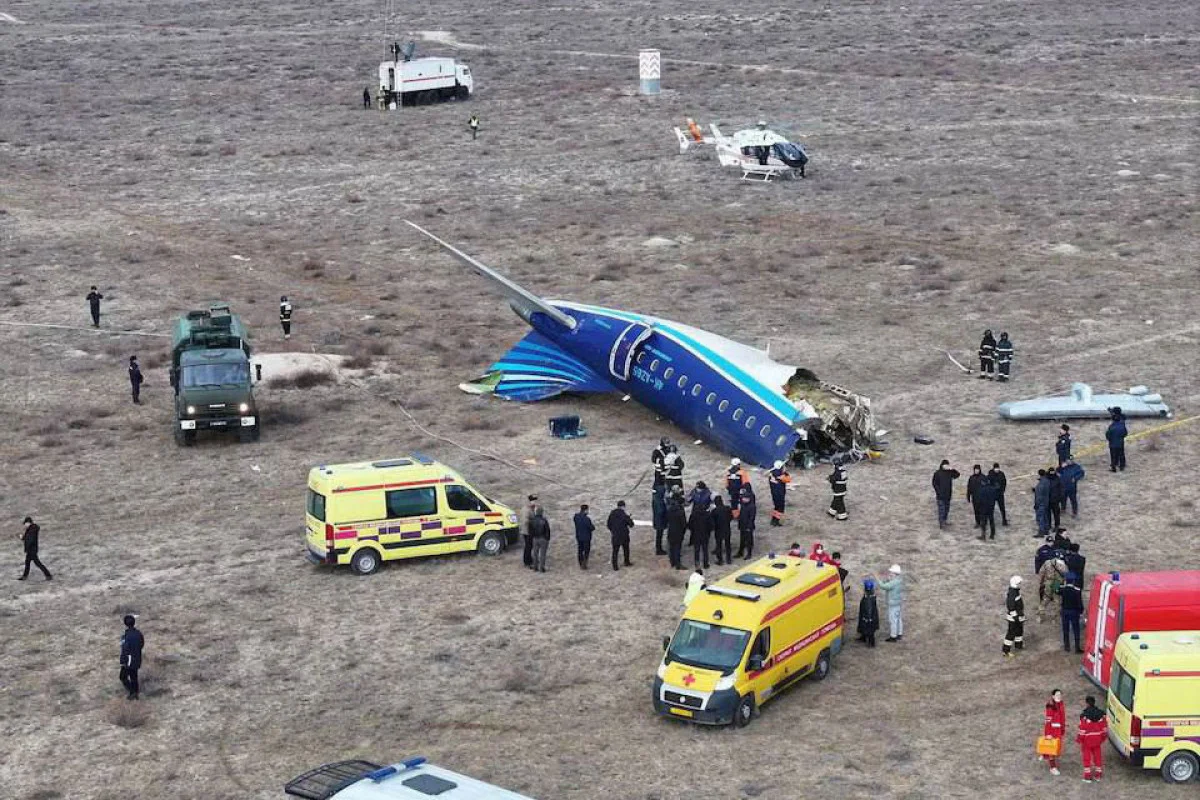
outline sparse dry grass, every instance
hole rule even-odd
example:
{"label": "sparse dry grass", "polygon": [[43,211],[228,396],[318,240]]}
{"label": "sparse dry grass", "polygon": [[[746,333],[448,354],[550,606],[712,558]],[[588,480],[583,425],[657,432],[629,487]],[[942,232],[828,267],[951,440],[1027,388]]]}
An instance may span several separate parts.
{"label": "sparse dry grass", "polygon": [[105,718],[111,724],[121,728],[130,729],[142,728],[150,722],[151,716],[150,709],[146,701],[136,700],[115,699],[108,704],[105,711]]}

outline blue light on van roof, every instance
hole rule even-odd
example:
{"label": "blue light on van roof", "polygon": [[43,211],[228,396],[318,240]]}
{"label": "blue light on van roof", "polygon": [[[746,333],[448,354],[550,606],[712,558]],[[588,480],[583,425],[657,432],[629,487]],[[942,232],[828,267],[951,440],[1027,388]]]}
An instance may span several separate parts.
{"label": "blue light on van roof", "polygon": [[427,466],[435,463],[435,460],[421,453],[414,452],[410,454],[411,458],[421,464]]}
{"label": "blue light on van roof", "polygon": [[367,774],[369,775],[365,776],[377,784],[386,778],[397,773],[398,771],[395,766],[386,766]]}
{"label": "blue light on van roof", "polygon": [[427,763],[427,758],[423,757],[414,757],[403,761],[400,763],[407,769],[413,769]]}

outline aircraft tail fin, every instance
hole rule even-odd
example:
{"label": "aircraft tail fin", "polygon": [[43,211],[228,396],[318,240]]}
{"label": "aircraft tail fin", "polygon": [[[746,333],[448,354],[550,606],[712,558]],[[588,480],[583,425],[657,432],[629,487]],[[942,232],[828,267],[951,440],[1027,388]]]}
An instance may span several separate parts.
{"label": "aircraft tail fin", "polygon": [[578,324],[577,320],[526,289],[409,220],[403,220],[406,224],[436,243],[460,261],[473,269],[478,274],[489,280],[493,285],[507,300],[516,313],[529,323],[533,313],[542,313],[570,330],[574,330]]}
{"label": "aircraft tail fin", "polygon": [[537,401],[565,393],[602,393],[614,391],[614,387],[583,362],[558,347],[555,343],[533,330],[528,334],[488,369],[484,375],[472,382],[459,385],[463,391],[474,394],[494,394],[505,399],[527,402]]}

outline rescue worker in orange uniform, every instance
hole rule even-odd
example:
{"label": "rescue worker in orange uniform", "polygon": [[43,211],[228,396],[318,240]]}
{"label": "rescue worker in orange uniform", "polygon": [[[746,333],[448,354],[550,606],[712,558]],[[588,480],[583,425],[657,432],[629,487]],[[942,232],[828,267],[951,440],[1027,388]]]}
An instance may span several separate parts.
{"label": "rescue worker in orange uniform", "polygon": [[786,503],[786,495],[787,485],[793,480],[786,469],[783,461],[775,461],[773,468],[768,474],[769,486],[773,504],[773,510],[770,525],[776,527],[782,526]]}
{"label": "rescue worker in orange uniform", "polygon": [[1083,765],[1083,782],[1101,781],[1103,770],[1102,746],[1107,738],[1107,725],[1105,712],[1097,708],[1095,697],[1088,695],[1085,700],[1085,709],[1080,713],[1079,730],[1076,740],[1080,746]]}
{"label": "rescue worker in orange uniform", "polygon": [[[1062,742],[1065,732],[1065,705],[1062,698],[1062,691],[1055,688],[1046,704],[1044,714],[1043,737],[1050,737],[1058,740],[1058,754],[1062,753]],[[1043,756],[1043,760],[1048,760],[1051,774],[1056,776],[1060,774],[1058,767],[1059,763],[1059,756]]]}
{"label": "rescue worker in orange uniform", "polygon": [[733,510],[733,518],[739,518],[739,506],[742,487],[749,484],[749,476],[746,470],[742,467],[741,460],[733,457],[727,470],[726,479],[726,490],[730,500],[730,506]]}

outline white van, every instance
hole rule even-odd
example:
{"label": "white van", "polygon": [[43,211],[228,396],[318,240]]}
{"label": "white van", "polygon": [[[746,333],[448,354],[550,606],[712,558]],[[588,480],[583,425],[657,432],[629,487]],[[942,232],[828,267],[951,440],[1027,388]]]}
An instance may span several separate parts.
{"label": "white van", "polygon": [[421,756],[388,766],[384,766],[363,760],[351,760],[331,763],[305,773],[286,784],[284,790],[286,794],[308,800],[424,800],[433,796],[445,800],[529,800],[533,799],[430,764]]}

